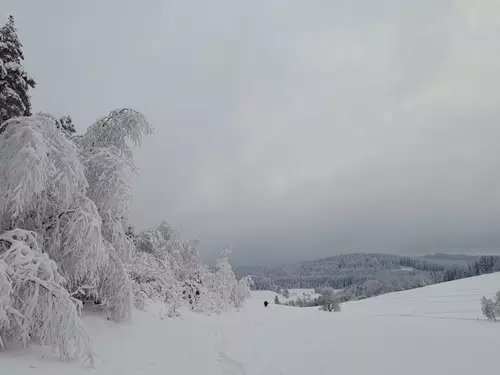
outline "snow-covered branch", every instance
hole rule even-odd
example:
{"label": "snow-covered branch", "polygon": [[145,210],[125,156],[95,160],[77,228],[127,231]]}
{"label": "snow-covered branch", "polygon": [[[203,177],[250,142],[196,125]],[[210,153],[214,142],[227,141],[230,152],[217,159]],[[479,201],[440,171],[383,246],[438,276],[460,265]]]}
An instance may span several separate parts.
{"label": "snow-covered branch", "polygon": [[83,326],[79,316],[80,302],[73,299],[63,286],[64,280],[57,270],[57,265],[45,254],[38,247],[35,233],[19,229],[15,229],[0,235],[0,338],[6,338],[18,341],[26,345],[30,341],[49,346],[59,351],[62,360],[70,360],[76,358],[86,358],[93,361],[93,354],[90,339]]}
{"label": "snow-covered branch", "polygon": [[114,110],[107,116],[99,120],[91,126],[83,136],[82,141],[84,148],[91,150],[95,148],[116,148],[120,154],[130,159],[132,155],[131,149],[127,143],[127,140],[131,142],[136,146],[140,146],[144,136],[153,134],[153,129],[142,113],[126,108]]}

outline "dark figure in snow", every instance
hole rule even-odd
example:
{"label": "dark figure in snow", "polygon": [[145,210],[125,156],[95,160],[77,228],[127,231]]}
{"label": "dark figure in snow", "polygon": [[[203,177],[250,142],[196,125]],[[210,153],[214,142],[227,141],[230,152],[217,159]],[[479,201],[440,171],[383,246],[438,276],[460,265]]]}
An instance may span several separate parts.
{"label": "dark figure in snow", "polygon": [[264,301],[264,306],[267,307],[268,306],[268,302],[266,301]]}

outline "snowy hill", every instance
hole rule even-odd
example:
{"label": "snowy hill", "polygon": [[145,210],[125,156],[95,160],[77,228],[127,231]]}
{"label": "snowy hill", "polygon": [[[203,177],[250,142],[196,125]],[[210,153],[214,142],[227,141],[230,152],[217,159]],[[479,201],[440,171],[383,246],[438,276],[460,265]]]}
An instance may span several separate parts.
{"label": "snowy hill", "polygon": [[[218,316],[206,316],[185,312],[182,319],[159,319],[155,314],[136,311],[132,325],[120,325],[107,321],[96,315],[86,315],[84,320],[94,339],[96,351],[99,357],[93,374],[192,374],[215,375],[234,374],[261,375],[330,374],[334,373],[387,375],[394,374],[416,375],[449,374],[498,374],[497,349],[500,345],[500,324],[488,322],[480,317],[480,299],[483,295],[492,296],[500,287],[500,272],[372,298],[343,304],[341,313],[320,312],[315,308],[298,308],[272,305],[275,293],[263,291],[255,292],[245,308]],[[53,375],[89,373],[83,365],[62,363],[49,351],[34,347],[26,350],[10,349],[0,353],[0,374],[19,375],[49,374]],[[269,308],[262,307],[264,299],[272,302]]]}
{"label": "snowy hill", "polygon": [[436,254],[423,257],[412,257],[387,254],[367,253],[353,253],[340,255],[312,261],[306,261],[269,268],[265,267],[236,267],[235,272],[237,276],[242,277],[251,274],[257,290],[269,290],[278,291],[283,288],[289,289],[302,288],[319,288],[327,286],[343,290],[344,300],[350,300],[366,298],[386,293],[411,289],[442,282],[455,280],[500,271],[500,256],[478,256],[474,257],[459,255]]}
{"label": "snowy hill", "polygon": [[442,265],[433,264],[423,260],[395,255],[385,254],[345,254],[317,260],[284,265],[272,268],[260,267],[236,267],[235,272],[237,276],[252,275],[257,290],[278,290],[282,288],[294,289],[299,288],[314,288],[326,285],[335,289],[344,289],[345,298],[350,300],[364,297],[368,297],[393,291],[399,291],[432,284],[443,281],[447,268]]}

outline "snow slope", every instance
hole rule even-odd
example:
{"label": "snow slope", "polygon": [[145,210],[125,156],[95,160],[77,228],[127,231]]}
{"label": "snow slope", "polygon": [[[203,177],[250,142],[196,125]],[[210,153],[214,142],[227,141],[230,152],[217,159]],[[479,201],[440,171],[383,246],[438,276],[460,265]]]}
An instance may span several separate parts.
{"label": "snow slope", "polygon": [[[498,374],[500,370],[496,356],[500,343],[500,325],[480,319],[480,299],[483,295],[492,296],[500,287],[500,273],[496,273],[427,287],[344,304],[341,313],[326,313],[313,308],[298,308],[272,305],[268,308],[263,307],[263,300],[274,301],[275,292],[256,292],[245,308],[219,316],[210,317],[188,313],[181,319],[160,319],[152,313],[135,312],[133,324],[122,326],[107,321],[100,316],[89,315],[84,318],[95,341],[95,350],[99,357],[93,374],[156,374],[249,375],[358,374],[387,375],[472,374]],[[24,350],[10,349],[0,354],[0,374],[17,375],[37,374],[68,375],[89,373],[81,364],[67,364],[59,362],[56,356],[39,348]]]}

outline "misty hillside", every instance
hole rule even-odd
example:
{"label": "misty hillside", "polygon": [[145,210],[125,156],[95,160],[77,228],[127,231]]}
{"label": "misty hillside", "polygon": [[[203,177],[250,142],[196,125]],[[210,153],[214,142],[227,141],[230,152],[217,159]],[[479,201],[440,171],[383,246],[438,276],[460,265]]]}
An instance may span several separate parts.
{"label": "misty hillside", "polygon": [[454,254],[437,253],[416,257],[419,259],[427,261],[431,263],[443,265],[447,267],[463,267],[467,268],[469,264],[476,262],[481,256],[479,255],[472,255]]}
{"label": "misty hillside", "polygon": [[301,262],[274,267],[236,267],[237,277],[252,275],[256,289],[277,291],[284,288],[316,288],[327,287],[344,290],[345,299],[363,298],[394,291],[399,291],[491,272],[500,269],[498,261],[499,257],[488,256],[472,258],[469,262],[465,263],[465,258],[460,259],[463,263],[457,267],[457,259],[452,256],[446,262],[446,257],[436,255],[437,261],[433,262],[425,258],[421,258],[384,254],[374,254],[359,253],[334,256],[318,260]]}

